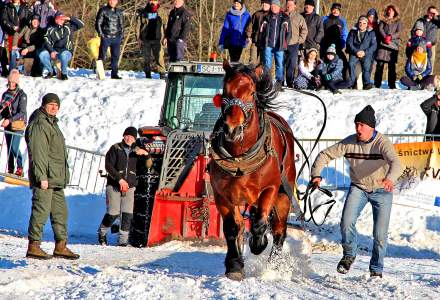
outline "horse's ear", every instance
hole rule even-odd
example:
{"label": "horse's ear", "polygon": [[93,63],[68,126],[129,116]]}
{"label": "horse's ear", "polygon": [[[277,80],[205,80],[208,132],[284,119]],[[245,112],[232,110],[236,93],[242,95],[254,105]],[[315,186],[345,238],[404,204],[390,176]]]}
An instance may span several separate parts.
{"label": "horse's ear", "polygon": [[263,64],[259,64],[255,69],[255,74],[257,78],[258,81],[260,81],[262,77],[264,70],[264,66]]}
{"label": "horse's ear", "polygon": [[226,58],[223,58],[223,70],[224,68],[225,72],[228,72],[231,68],[231,66],[229,62]]}

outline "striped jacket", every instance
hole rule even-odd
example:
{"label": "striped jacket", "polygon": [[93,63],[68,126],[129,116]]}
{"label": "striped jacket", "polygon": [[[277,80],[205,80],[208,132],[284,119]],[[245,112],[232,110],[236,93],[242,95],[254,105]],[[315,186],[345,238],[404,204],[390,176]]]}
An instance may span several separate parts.
{"label": "striped jacket", "polygon": [[319,177],[322,170],[329,161],[340,157],[344,157],[348,160],[350,167],[350,175],[351,183],[364,190],[370,192],[383,187],[381,180],[385,178],[390,180],[395,183],[402,172],[402,168],[397,154],[390,140],[382,134],[377,132],[375,137],[370,142],[361,142],[357,140],[356,134],[350,136],[330,147],[320,152],[313,165],[311,173],[312,177]]}
{"label": "striped jacket", "polygon": [[80,20],[74,17],[71,17],[70,22],[66,23],[62,26],[57,25],[53,26],[50,26],[45,35],[44,40],[44,48],[50,52],[56,51],[60,53],[66,50],[72,51],[73,47],[73,36],[74,32],[80,29],[84,26],[84,23]]}

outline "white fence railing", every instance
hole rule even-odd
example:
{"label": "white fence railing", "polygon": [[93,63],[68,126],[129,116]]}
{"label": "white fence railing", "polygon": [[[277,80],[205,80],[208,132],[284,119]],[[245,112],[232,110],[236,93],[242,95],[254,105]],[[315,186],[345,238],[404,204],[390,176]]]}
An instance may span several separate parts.
{"label": "white fence railing", "polygon": [[[105,158],[103,154],[71,146],[67,146],[68,156],[68,162],[70,173],[70,179],[69,186],[75,187],[87,192],[95,194],[102,194],[105,186],[106,179],[101,177],[99,171],[104,170],[105,164]],[[10,176],[8,168],[8,156],[11,152],[6,142],[6,135],[8,134],[20,138],[20,144],[19,148],[23,159],[23,179],[28,180],[28,174],[29,164],[28,153],[23,135],[6,131],[0,129],[0,175]],[[16,167],[16,161],[14,158],[14,163]]]}

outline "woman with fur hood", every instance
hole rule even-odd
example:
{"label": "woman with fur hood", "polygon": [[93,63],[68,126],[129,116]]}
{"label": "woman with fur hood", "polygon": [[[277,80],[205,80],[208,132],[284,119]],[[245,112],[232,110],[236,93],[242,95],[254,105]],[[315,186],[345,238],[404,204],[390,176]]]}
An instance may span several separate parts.
{"label": "woman with fur hood", "polygon": [[382,81],[384,65],[388,63],[388,85],[390,89],[396,89],[396,66],[398,58],[399,46],[401,40],[400,36],[402,28],[402,24],[400,18],[400,13],[398,7],[394,5],[389,5],[385,8],[384,15],[379,24],[379,32],[378,49],[376,58],[377,64],[374,79],[374,84],[376,88],[380,88]]}

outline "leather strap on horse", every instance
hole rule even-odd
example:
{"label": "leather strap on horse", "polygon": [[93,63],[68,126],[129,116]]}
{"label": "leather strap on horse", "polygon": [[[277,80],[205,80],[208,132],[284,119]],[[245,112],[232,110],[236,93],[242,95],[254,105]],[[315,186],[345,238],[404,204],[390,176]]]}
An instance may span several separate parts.
{"label": "leather strap on horse", "polygon": [[254,147],[253,147],[247,152],[239,156],[235,157],[231,155],[222,147],[219,141],[216,145],[212,145],[209,150],[213,160],[221,169],[229,175],[234,177],[238,177],[250,174],[254,172],[261,167],[269,156],[274,156],[275,152],[272,147],[272,138],[269,117],[264,113],[263,120],[264,124],[263,129],[263,134],[258,139]]}

